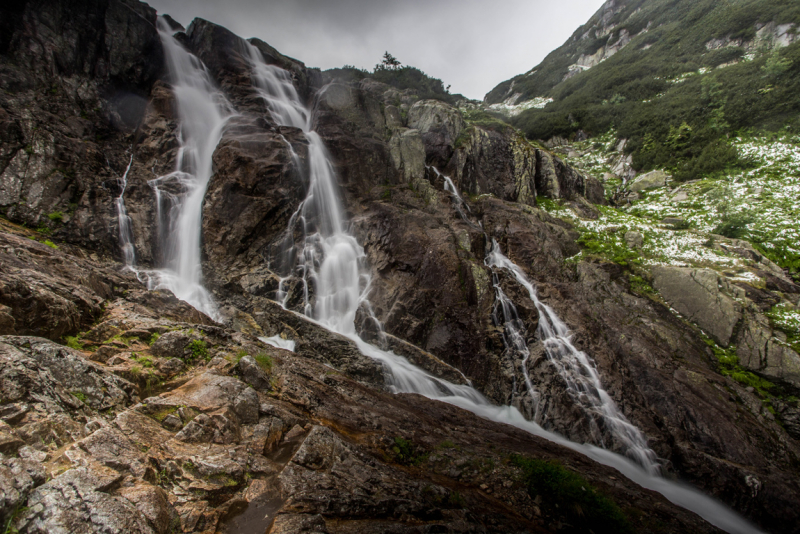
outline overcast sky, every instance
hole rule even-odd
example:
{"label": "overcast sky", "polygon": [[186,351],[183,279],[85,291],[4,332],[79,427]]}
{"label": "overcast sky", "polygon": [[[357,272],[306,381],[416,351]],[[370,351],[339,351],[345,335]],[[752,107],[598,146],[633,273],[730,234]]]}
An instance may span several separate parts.
{"label": "overcast sky", "polygon": [[287,55],[303,61],[306,65],[323,69],[351,65],[371,70],[382,58],[384,51],[388,51],[404,64],[416,67],[452,86],[450,90],[478,100],[500,82],[532,69],[551,51],[559,46],[603,4],[603,0],[226,0],[145,0],[161,13],[167,13],[186,27],[197,16],[224,26],[243,38],[258,37]]}

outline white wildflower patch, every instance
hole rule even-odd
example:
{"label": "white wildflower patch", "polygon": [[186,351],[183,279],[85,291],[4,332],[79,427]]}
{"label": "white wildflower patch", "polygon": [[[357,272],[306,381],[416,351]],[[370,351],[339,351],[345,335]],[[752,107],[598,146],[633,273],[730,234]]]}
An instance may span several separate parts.
{"label": "white wildflower patch", "polygon": [[529,109],[544,109],[549,103],[553,102],[553,98],[537,97],[530,100],[525,101],[518,104],[512,104],[507,101],[502,103],[498,103],[487,106],[488,110],[501,113],[509,117],[513,117]]}
{"label": "white wildflower patch", "polygon": [[[739,215],[747,222],[745,238],[778,257],[800,255],[800,138],[786,136],[776,141],[765,138],[740,138],[733,141],[741,156],[754,164],[751,169],[716,179],[706,179],[681,184],[670,182],[669,186],[641,193],[640,198],[624,208],[602,208],[600,218],[594,221],[582,219],[566,207],[548,203],[544,206],[552,215],[569,220],[580,230],[592,233],[592,237],[610,245],[627,246],[623,235],[631,230],[641,233],[644,239],[641,251],[642,263],[713,267],[735,281],[758,283],[760,278],[751,271],[752,262],[714,245],[713,231],[718,231],[724,214],[728,217]],[[620,185],[609,174],[620,155],[615,151],[617,140],[615,131],[569,147],[564,159],[583,172],[600,178],[605,175],[608,189]],[[684,222],[680,231],[666,222],[665,217]]]}

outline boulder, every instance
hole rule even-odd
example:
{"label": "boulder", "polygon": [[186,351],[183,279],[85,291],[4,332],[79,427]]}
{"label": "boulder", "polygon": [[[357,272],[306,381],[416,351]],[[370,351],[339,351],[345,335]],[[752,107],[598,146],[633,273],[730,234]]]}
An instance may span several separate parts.
{"label": "boulder", "polygon": [[641,249],[643,245],[644,241],[644,237],[640,232],[634,231],[629,231],[624,234],[624,239],[627,246],[632,249]]}
{"label": "boulder", "polygon": [[630,191],[638,193],[648,190],[664,187],[669,179],[669,176],[664,171],[658,170],[650,172],[635,179],[629,186]]}
{"label": "boulder", "polygon": [[240,359],[234,368],[234,372],[245,382],[259,391],[268,392],[270,389],[270,380],[266,373],[258,364],[252,356],[248,355]]}
{"label": "boulder", "polygon": [[29,497],[26,510],[17,521],[19,531],[34,534],[51,534],[55,532],[89,532],[101,534],[115,534],[121,532],[136,534],[155,534],[146,517],[129,499],[111,495],[110,492],[119,486],[122,476],[112,469],[98,466],[71,469],[34,490]]}
{"label": "boulder", "polygon": [[463,129],[465,124],[460,112],[455,108],[443,102],[436,100],[422,100],[413,104],[408,112],[408,126],[420,131],[425,144],[427,160],[434,164],[445,165],[453,153],[455,143]]}

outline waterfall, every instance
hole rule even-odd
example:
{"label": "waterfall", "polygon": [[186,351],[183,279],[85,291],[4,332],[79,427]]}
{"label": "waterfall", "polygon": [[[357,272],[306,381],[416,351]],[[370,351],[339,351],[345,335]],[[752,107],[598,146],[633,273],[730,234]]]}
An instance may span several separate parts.
{"label": "waterfall", "polygon": [[625,457],[591,445],[580,445],[545,430],[535,422],[527,420],[515,407],[492,405],[480,392],[468,385],[457,385],[433,376],[402,357],[366,342],[356,333],[355,320],[358,309],[363,306],[365,313],[370,313],[367,297],[371,283],[363,249],[349,231],[339,199],[335,174],[320,137],[311,128],[311,112],[303,106],[287,72],[274,66],[266,65],[259,51],[247,43],[243,55],[250,65],[254,84],[259,91],[273,120],[279,124],[301,128],[309,141],[308,194],[292,217],[285,237],[294,235],[294,224],[301,225],[300,240],[288,246],[288,254],[294,263],[286,278],[294,276],[313,286],[315,295],[305,292],[305,312],[319,324],[352,340],[361,352],[382,364],[389,390],[399,393],[415,393],[460,407],[486,419],[511,425],[579,452],[602,464],[613,467],[640,486],[657,491],[676,504],[699,514],[710,523],[731,533],[747,533],[756,531],[735,513],[713,499],[689,487],[661,478]]}
{"label": "waterfall", "polygon": [[179,120],[178,139],[179,147],[174,171],[149,182],[156,195],[160,245],[164,256],[165,268],[139,273],[147,277],[148,289],[165,289],[215,320],[221,320],[212,295],[202,286],[201,251],[202,207],[208,183],[213,173],[212,157],[228,120],[234,113],[231,105],[215,85],[202,62],[183,48],[172,36],[169,26],[162,18],[158,20],[158,30],[165,53]]}
{"label": "waterfall", "polygon": [[433,171],[439,177],[443,178],[445,190],[452,196],[453,204],[460,217],[465,221],[469,223],[467,215],[471,211],[458,192],[454,183],[450,177],[441,173],[435,166],[426,166],[426,168]]}
{"label": "waterfall", "polygon": [[[532,420],[540,422],[540,395],[533,386],[527,368],[527,363],[530,358],[530,352],[524,335],[526,330],[524,323],[520,318],[517,310],[513,303],[506,295],[501,288],[499,278],[496,273],[492,273],[494,287],[496,294],[495,306],[493,312],[493,320],[496,325],[502,325],[504,331],[503,335],[505,345],[512,355],[516,354],[523,356],[520,365],[530,401],[529,412],[533,415]],[[513,386],[513,395],[517,396],[516,377]]]}
{"label": "waterfall", "polygon": [[[595,366],[586,353],[577,349],[570,340],[571,335],[569,329],[550,307],[540,301],[533,286],[519,267],[503,255],[497,242],[492,239],[492,246],[485,262],[487,266],[507,271],[526,289],[539,314],[539,320],[537,332],[548,359],[555,367],[566,384],[570,397],[590,415],[594,432],[602,445],[603,434],[594,418],[600,419],[604,427],[629,457],[656,475],[659,471],[656,454],[648,447],[645,436],[621,414],[613,400],[604,389]],[[538,424],[543,424],[541,411],[537,407],[537,413],[534,419]],[[530,389],[530,382],[525,368],[524,372]],[[499,295],[503,292],[496,286]]]}
{"label": "waterfall", "polygon": [[124,200],[124,196],[127,186],[128,175],[132,166],[134,156],[132,152],[129,163],[123,175],[118,181],[120,189],[120,195],[115,200],[115,204],[118,217],[118,235],[125,268],[130,269],[134,269],[136,260],[135,253],[135,248],[133,242],[133,234],[131,220],[127,213]]}

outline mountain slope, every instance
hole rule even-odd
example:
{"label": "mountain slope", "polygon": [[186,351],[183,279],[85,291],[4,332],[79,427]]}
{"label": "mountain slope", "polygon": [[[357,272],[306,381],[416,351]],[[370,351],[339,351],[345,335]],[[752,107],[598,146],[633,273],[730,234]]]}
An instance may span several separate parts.
{"label": "mountain slope", "polygon": [[800,5],[791,1],[742,0],[721,2],[714,0],[610,0],[564,44],[532,71],[502,83],[486,95],[486,102],[516,104],[536,99],[553,99],[547,106],[522,112],[512,120],[529,138],[548,139],[554,136],[595,136],[614,128],[620,138],[630,139],[625,152],[633,155],[633,165],[638,171],[662,167],[673,171],[677,179],[690,179],[738,163],[736,154],[723,140],[731,133],[749,128],[772,130],[800,128],[800,44],[798,40]]}

